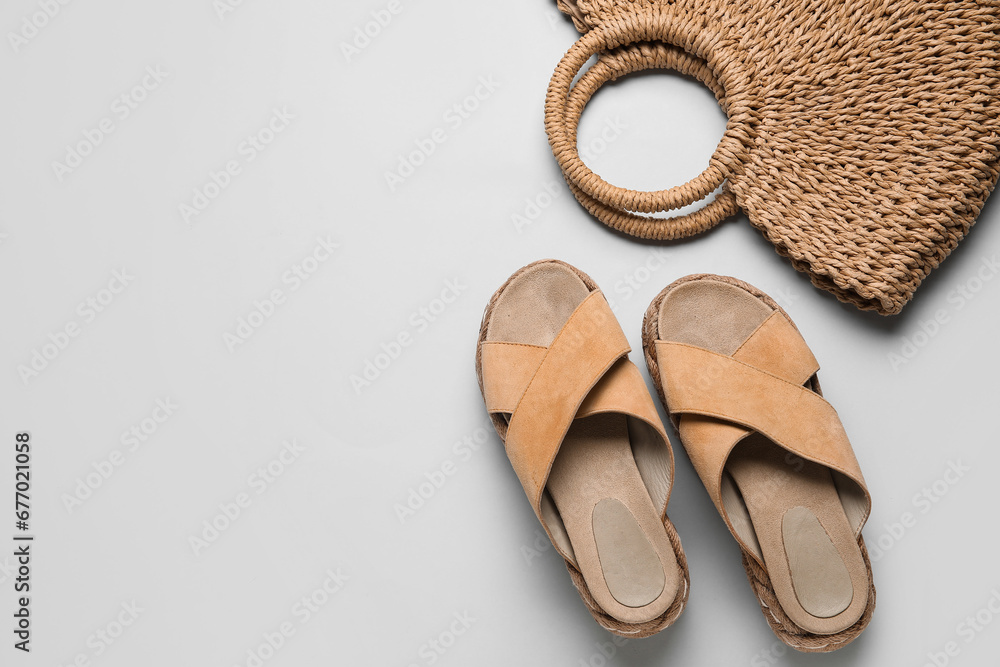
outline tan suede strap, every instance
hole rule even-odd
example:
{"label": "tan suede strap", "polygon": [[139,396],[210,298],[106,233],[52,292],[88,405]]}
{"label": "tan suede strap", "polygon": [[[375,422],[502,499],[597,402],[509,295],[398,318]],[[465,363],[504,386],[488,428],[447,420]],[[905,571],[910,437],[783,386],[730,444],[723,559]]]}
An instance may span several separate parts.
{"label": "tan suede strap", "polygon": [[659,362],[668,378],[670,410],[680,414],[698,414],[732,422],[752,431],[760,432],[787,450],[841,472],[863,484],[860,470],[837,413],[827,401],[814,392],[726,356],[698,348],[676,343],[658,343]]}
{"label": "tan suede strap", "polygon": [[731,356],[737,360],[781,378],[796,385],[802,385],[819,370],[819,364],[799,332],[781,312],[775,310],[747,339]]}
{"label": "tan suede strap", "polygon": [[731,357],[686,344],[656,341],[657,358],[669,410],[678,419],[681,438],[692,462],[721,513],[728,518],[722,503],[722,474],[732,448],[750,432],[759,432],[790,452],[844,474],[868,493],[861,470],[838,415],[831,405],[817,393],[803,386],[818,369],[818,364],[799,332],[780,312],[775,312],[749,337]]}
{"label": "tan suede strap", "polygon": [[622,358],[608,371],[592,389],[579,408],[575,418],[581,418],[601,413],[613,413],[624,414],[641,419],[655,428],[665,442],[668,440],[655,405],[638,368],[626,358]]}
{"label": "tan suede strap", "polygon": [[531,503],[539,515],[542,492],[552,464],[568,429],[581,405],[594,386],[615,362],[630,351],[629,344],[602,293],[594,291],[579,305],[551,344],[514,410],[509,422],[505,444],[507,453]]}
{"label": "tan suede strap", "polygon": [[539,346],[518,343],[486,341],[481,344],[483,375],[483,393],[487,410],[491,413],[512,414],[547,352],[548,348]]}
{"label": "tan suede strap", "polygon": [[[512,414],[549,348],[517,343],[487,341],[482,344],[483,369],[491,369],[484,374],[484,395],[488,411],[492,413]],[[659,415],[638,368],[629,360],[622,358],[601,378],[586,397],[575,415],[576,419],[609,412],[625,414],[642,419],[652,425],[667,440]]]}

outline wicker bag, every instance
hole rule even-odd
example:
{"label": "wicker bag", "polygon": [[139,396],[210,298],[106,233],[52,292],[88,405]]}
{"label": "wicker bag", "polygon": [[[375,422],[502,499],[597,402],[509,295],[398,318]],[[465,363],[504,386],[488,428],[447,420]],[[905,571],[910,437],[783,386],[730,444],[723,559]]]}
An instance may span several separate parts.
{"label": "wicker bag", "polygon": [[[701,233],[741,209],[797,270],[807,272],[815,285],[834,293],[838,299],[885,314],[898,314],[925,276],[945,258],[970,229],[997,180],[1000,135],[1000,0],[557,0],[584,35],[567,52],[552,76],[546,99],[545,120],[550,145],[574,195],[591,214],[616,230],[646,239],[669,240]],[[632,72],[655,68],[671,69],[695,77],[711,89],[728,117],[727,128],[705,171],[687,184],[655,192],[639,192],[610,185],[581,162],[576,145],[577,126],[586,103],[602,84]],[[693,213],[667,218],[642,215],[680,208],[703,200],[707,203]],[[584,65],[595,53],[600,57],[574,82]]]}

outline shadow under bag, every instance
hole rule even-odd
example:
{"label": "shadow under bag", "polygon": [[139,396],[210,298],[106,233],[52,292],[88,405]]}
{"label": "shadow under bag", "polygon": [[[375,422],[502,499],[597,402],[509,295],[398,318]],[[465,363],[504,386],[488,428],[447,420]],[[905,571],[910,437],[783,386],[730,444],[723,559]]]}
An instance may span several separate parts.
{"label": "shadow under bag", "polygon": [[[574,195],[591,214],[618,231],[646,239],[671,240],[704,232],[740,210],[813,284],[862,309],[898,314],[922,281],[965,237],[997,182],[1000,148],[1000,7],[999,1],[867,0],[557,0],[583,34],[562,59],[551,79],[545,103],[545,122],[551,148]],[[600,86],[625,74],[648,69],[671,69],[695,77],[711,89],[728,117],[727,128],[705,171],[686,184],[652,193],[611,186],[582,163],[576,147],[577,127],[585,105]],[[644,215],[681,208],[702,201],[706,204],[692,213],[665,219]],[[574,78],[595,53],[599,59],[574,82]]]}

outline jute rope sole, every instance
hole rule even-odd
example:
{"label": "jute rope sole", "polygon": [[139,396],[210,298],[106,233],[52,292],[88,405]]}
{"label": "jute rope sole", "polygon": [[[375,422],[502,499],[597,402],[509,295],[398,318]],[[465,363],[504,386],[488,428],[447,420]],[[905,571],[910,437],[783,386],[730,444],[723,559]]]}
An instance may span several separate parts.
{"label": "jute rope sole", "polygon": [[789,619],[778,602],[766,571],[742,549],[742,563],[751,587],[757,598],[764,616],[772,630],[785,644],[801,652],[830,652],[847,645],[859,636],[869,623],[874,611],[876,594],[873,581],[870,559],[863,538],[859,536],[858,543],[869,574],[869,600],[861,618],[849,628],[835,635],[817,635],[806,632]]}

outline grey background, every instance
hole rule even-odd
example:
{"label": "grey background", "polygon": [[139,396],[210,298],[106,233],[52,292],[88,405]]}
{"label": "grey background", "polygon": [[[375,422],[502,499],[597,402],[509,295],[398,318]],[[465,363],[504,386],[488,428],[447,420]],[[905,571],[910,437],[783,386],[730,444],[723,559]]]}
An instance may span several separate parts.
{"label": "grey background", "polygon": [[[33,653],[12,650],[12,511],[0,514],[0,607],[3,665],[98,665],[243,665],[283,623],[294,631],[263,665],[626,665],[923,664],[955,641],[954,665],[995,664],[1000,625],[962,626],[1000,592],[995,511],[997,371],[999,208],[989,205],[971,235],[920,290],[904,314],[891,319],[860,312],[811,287],[740,215],[706,236],[663,248],[618,237],[587,216],[568,193],[550,154],[542,126],[542,103],[550,71],[578,33],[546,0],[489,3],[401,1],[388,24],[350,59],[342,50],[388,2],[245,1],[224,14],[209,0],[175,3],[69,2],[23,43],[11,43],[46,3],[15,0],[0,9],[3,150],[0,207],[0,350],[0,508],[11,505],[14,433],[29,429],[34,443]],[[856,643],[832,656],[792,656],[771,634],[744,577],[738,552],[676,440],[677,474],[670,510],[691,563],[691,603],[676,625],[653,638],[618,645],[590,618],[535,519],[485,415],[473,369],[475,340],[484,303],[510,272],[542,256],[565,259],[591,274],[609,296],[635,351],[643,312],[660,288],[689,272],[737,275],[774,295],[790,312],[821,362],[824,391],[842,416],[875,497],[865,536],[872,547],[879,604],[870,627]],[[725,120],[710,93],[697,82],[663,74],[630,78],[601,92],[587,110],[579,137],[592,167],[614,183],[656,189],[697,175],[723,132]],[[384,175],[438,127],[447,139],[393,192]],[[178,210],[231,159],[241,170],[189,224]],[[277,288],[285,299],[242,345],[228,345],[224,336]],[[61,181],[53,168],[105,118],[114,129]],[[316,248],[318,237],[340,245],[297,290],[283,276]],[[192,548],[194,537],[241,493],[251,500],[206,549]],[[359,393],[350,380],[403,332],[411,342]],[[295,116],[251,162],[240,144],[269,125],[274,108]],[[158,398],[179,406],[132,452],[121,434],[155,415]],[[80,329],[35,377],[18,371],[73,322]],[[74,492],[118,451],[120,464],[80,504],[66,505]],[[399,507],[444,469],[451,472],[415,512],[400,519]],[[124,604],[142,608],[110,646],[96,633],[115,629]],[[461,123],[448,111],[476,93],[482,79],[492,82]],[[149,66],[167,74],[154,88],[132,94]],[[302,450],[288,465],[274,463],[289,439]],[[130,280],[119,294],[101,292],[123,268]],[[255,471],[269,465],[282,472],[262,489]],[[459,286],[452,304],[435,304],[448,280]],[[334,594],[321,590],[329,571],[346,580]],[[145,98],[122,119],[120,95]],[[90,320],[85,300],[113,297]],[[301,597],[323,600],[305,619]],[[904,531],[891,528],[908,511],[914,519]],[[946,482],[953,463],[969,469]],[[422,325],[421,307],[438,311]]]}

